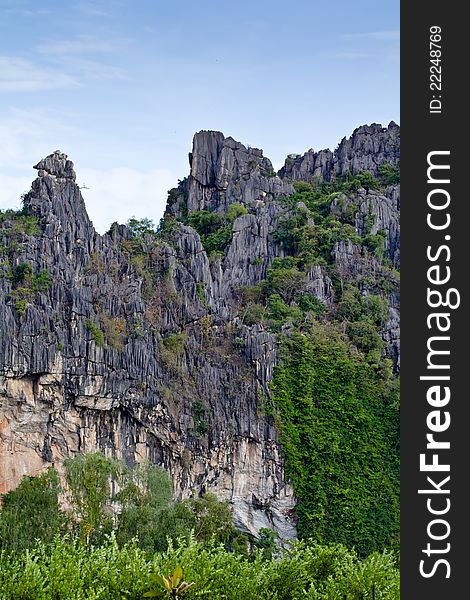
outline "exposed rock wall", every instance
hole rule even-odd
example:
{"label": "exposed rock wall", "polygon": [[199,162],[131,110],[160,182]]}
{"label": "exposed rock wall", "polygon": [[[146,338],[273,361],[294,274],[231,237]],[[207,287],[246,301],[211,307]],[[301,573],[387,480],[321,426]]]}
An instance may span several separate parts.
{"label": "exposed rock wall", "polygon": [[[176,495],[183,497],[207,489],[232,502],[236,525],[254,534],[262,527],[275,527],[285,538],[294,535],[292,490],[285,480],[276,429],[263,412],[260,399],[265,392],[277,357],[274,335],[241,325],[227,305],[224,291],[244,269],[251,248],[236,244],[227,257],[227,269],[210,264],[197,233],[190,227],[178,225],[170,244],[147,238],[146,268],[154,290],[144,290],[144,278],[122,247],[132,236],[125,226],[116,227],[110,235],[98,236],[89,220],[71,164],[57,152],[36,165],[39,173],[26,200],[26,210],[39,218],[41,234],[13,238],[7,222],[2,231],[5,263],[13,271],[22,264],[31,265],[33,274],[46,270],[51,278],[49,288],[30,295],[23,315],[18,312],[13,278],[0,277],[0,320],[3,326],[0,347],[0,392],[1,396],[0,467],[2,489],[14,488],[24,474],[33,474],[75,452],[99,449],[132,463],[146,458],[166,466],[171,471]],[[104,333],[104,345],[94,339],[93,326]],[[260,254],[266,247],[267,230],[260,248]]]}
{"label": "exposed rock wall", "polygon": [[[272,236],[286,210],[281,199],[293,193],[292,181],[320,176],[327,180],[346,169],[376,169],[385,160],[395,165],[398,156],[397,125],[391,124],[387,130],[375,125],[360,128],[333,153],[325,151],[289,162],[277,177],[261,150],[248,148],[218,132],[200,132],[194,136],[190,176],[169,194],[167,217],[177,218],[165,239],[143,234],[138,253],[130,229],[120,224],[102,236],[95,232],[77,184],[72,162],[58,151],[36,164],[38,176],[25,200],[25,212],[38,218],[39,230],[26,234],[6,219],[0,226],[0,259],[3,271],[0,288],[0,493],[17,485],[24,474],[34,474],[76,452],[100,449],[131,464],[146,459],[165,466],[172,475],[176,496],[185,497],[208,490],[231,502],[236,525],[255,536],[261,527],[275,528],[283,538],[294,537],[294,492],[286,480],[276,427],[262,408],[277,359],[277,337],[259,325],[243,325],[237,295],[240,286],[252,286],[263,280],[274,258],[285,254]],[[223,257],[209,258],[195,229],[178,221],[193,211],[210,210],[223,214],[232,203],[242,203],[249,211],[233,221],[232,238]],[[375,215],[374,229],[387,232],[387,252],[394,264],[399,260],[398,229],[399,188],[394,186],[386,196],[363,193],[355,219],[360,232],[370,211]],[[333,250],[337,268],[346,278],[374,271],[376,264],[363,258],[353,243],[340,242]],[[328,305],[335,303],[333,284],[324,267],[315,265],[308,269],[305,290]],[[393,359],[398,362],[398,298],[393,298],[383,335]],[[48,285],[39,285],[36,278],[45,271],[49,277]],[[22,265],[29,265],[30,272],[22,273]]]}
{"label": "exposed rock wall", "polygon": [[[306,181],[321,181],[330,182],[340,176],[355,175],[361,171],[368,171],[378,178],[381,173],[380,169],[385,163],[398,169],[400,157],[400,127],[393,121],[385,128],[378,124],[366,125],[357,128],[349,138],[343,138],[334,152],[323,150],[315,152],[312,148],[303,155],[289,155],[278,174],[285,182]],[[358,194],[360,198],[358,209],[355,214],[355,228],[363,236],[370,220],[369,233],[373,235],[383,231],[385,235],[385,254],[394,269],[400,269],[400,185],[390,185],[382,195],[372,190],[359,189]],[[340,273],[346,278],[364,279],[364,276],[376,274],[378,265],[368,259],[364,261],[360,249],[350,242],[341,242],[334,249],[334,257]],[[387,344],[387,352],[399,369],[400,361],[399,301],[397,293],[393,292],[389,296],[389,317],[383,328],[382,335]],[[357,204],[357,198],[341,198],[342,210],[347,210],[349,204]],[[332,214],[338,211],[339,200],[332,202]]]}

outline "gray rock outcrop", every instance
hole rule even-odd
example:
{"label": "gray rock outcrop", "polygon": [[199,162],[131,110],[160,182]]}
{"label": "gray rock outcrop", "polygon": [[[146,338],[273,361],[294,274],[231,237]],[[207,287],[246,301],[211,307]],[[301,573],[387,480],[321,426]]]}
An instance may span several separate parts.
{"label": "gray rock outcrop", "polygon": [[[385,159],[393,166],[398,159],[399,128],[393,123],[386,130],[377,125],[361,127],[334,152],[309,153],[289,161],[278,176],[261,150],[246,147],[219,132],[201,131],[195,135],[190,160],[191,174],[169,193],[166,217],[172,224],[164,237],[142,234],[138,241],[126,225],[114,225],[103,237],[94,230],[77,184],[72,162],[58,150],[37,164],[38,175],[25,199],[25,216],[36,221],[38,230],[18,227],[8,215],[0,224],[0,324],[0,492],[14,488],[25,474],[35,474],[77,452],[99,450],[133,464],[147,458],[169,469],[174,483],[175,496],[182,498],[208,490],[231,503],[237,527],[256,536],[261,527],[274,528],[284,540],[295,536],[295,496],[286,478],[278,430],[262,408],[278,357],[278,336],[259,325],[245,325],[238,300],[240,289],[262,283],[274,259],[289,254],[273,237],[281,221],[291,214],[282,200],[294,192],[293,181],[318,177],[327,181],[346,170],[371,170],[374,174]],[[387,256],[393,265],[399,265],[399,186],[391,186],[385,195],[364,191],[331,206],[332,213],[353,206],[355,228],[361,236],[373,216],[370,235],[385,231]],[[188,225],[187,215],[204,209],[223,216],[231,204],[241,204],[246,210],[231,223],[231,238],[222,256],[208,256],[197,231]],[[336,271],[344,280],[361,281],[381,270],[377,260],[348,239],[335,244],[332,257]],[[333,281],[324,265],[312,265],[305,273],[304,291],[331,308],[336,301]],[[390,317],[382,330],[389,354],[398,365],[399,355],[398,296],[390,293]]]}
{"label": "gray rock outcrop", "polygon": [[[0,482],[3,491],[16,486],[24,474],[34,474],[76,452],[100,449],[131,464],[147,458],[166,467],[171,473],[177,498],[208,490],[231,502],[237,527],[255,535],[262,526],[276,529],[284,539],[295,536],[293,490],[285,479],[277,431],[261,409],[259,398],[268,384],[276,359],[276,340],[271,334],[244,326],[230,313],[223,295],[228,276],[211,266],[196,231],[180,223],[170,244],[150,237],[143,241],[144,254],[132,255],[131,232],[123,225],[102,236],[96,233],[87,215],[71,162],[56,152],[37,164],[38,175],[25,201],[25,211],[39,220],[40,233],[12,235],[7,221],[0,234],[8,276],[0,277],[0,320],[3,324],[0,345]],[[48,273],[48,286],[31,289],[31,278],[41,273]],[[23,265],[29,265],[29,280],[14,284]],[[242,340],[242,347],[233,346],[235,337]]]}
{"label": "gray rock outcrop", "polygon": [[400,127],[392,120],[386,129],[379,124],[364,125],[357,128],[349,138],[344,137],[334,152],[327,150],[322,150],[315,152],[312,148],[303,155],[297,155],[293,154],[288,156],[283,167],[279,172],[279,176],[283,179],[311,181],[315,179],[329,181],[338,176],[355,175],[361,171],[367,171],[378,177],[380,173],[380,168],[385,162],[394,167],[399,164],[400,150]]}
{"label": "gray rock outcrop", "polygon": [[191,171],[189,176],[180,192],[184,193],[184,203],[181,193],[178,197],[178,201],[168,207],[168,212],[174,216],[181,217],[184,211],[191,212],[203,210],[213,210],[224,213],[230,204],[239,203],[252,207],[278,197],[291,194],[294,190],[291,184],[283,181],[277,176],[269,159],[263,156],[262,150],[247,147],[230,137],[226,138],[220,132],[208,131],[201,131],[194,136],[192,152],[189,156]]}

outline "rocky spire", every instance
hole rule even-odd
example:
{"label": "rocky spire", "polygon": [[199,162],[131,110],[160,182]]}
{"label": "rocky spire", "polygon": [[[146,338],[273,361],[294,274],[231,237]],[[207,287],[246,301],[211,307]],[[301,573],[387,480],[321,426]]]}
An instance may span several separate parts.
{"label": "rocky spire", "polygon": [[43,177],[47,175],[61,179],[67,179],[72,181],[76,181],[76,176],[73,162],[67,159],[67,155],[58,150],[57,150],[37,163],[33,168],[38,170],[38,176]]}
{"label": "rocky spire", "polygon": [[203,186],[214,186],[216,182],[217,164],[225,139],[221,132],[211,131],[201,131],[194,135],[192,152],[188,155],[191,169],[191,176]]}
{"label": "rocky spire", "polygon": [[38,170],[38,177],[34,180],[30,191],[26,196],[24,203],[25,209],[32,214],[40,218],[46,228],[49,236],[54,237],[67,248],[69,252],[78,247],[80,248],[74,255],[81,256],[83,251],[90,252],[94,239],[97,235],[87,213],[84,200],[79,187],[76,183],[76,176],[73,162],[67,159],[67,155],[57,150],[33,166]]}
{"label": "rocky spire", "polygon": [[231,137],[226,138],[220,131],[200,131],[194,135],[192,151],[189,156],[191,170],[190,175],[179,188],[180,200],[168,207],[167,211],[177,217],[181,217],[183,208],[189,212],[204,210],[213,210],[224,213],[231,203],[240,203],[249,206],[257,206],[277,197],[291,194],[293,189],[290,183],[281,181],[277,176],[269,159],[263,156],[262,150],[245,146]]}

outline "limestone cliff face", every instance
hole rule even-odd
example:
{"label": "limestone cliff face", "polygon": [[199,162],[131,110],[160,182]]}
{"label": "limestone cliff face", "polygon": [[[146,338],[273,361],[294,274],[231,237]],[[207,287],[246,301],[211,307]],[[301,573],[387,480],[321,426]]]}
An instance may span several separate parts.
{"label": "limestone cliff face", "polygon": [[[178,223],[166,243],[149,236],[142,241],[144,253],[134,257],[125,249],[132,236],[128,227],[118,226],[102,237],[95,232],[88,217],[71,162],[58,151],[36,165],[39,175],[25,201],[26,212],[39,218],[40,233],[12,235],[12,223],[5,222],[1,232],[2,264],[15,275],[0,277],[0,321],[3,325],[0,346],[0,391],[1,397],[0,466],[2,489],[14,488],[24,474],[33,474],[75,452],[100,450],[131,463],[147,458],[170,469],[177,496],[183,497],[208,489],[232,503],[236,525],[256,535],[261,527],[273,527],[284,537],[294,536],[293,491],[285,480],[276,429],[263,413],[262,404],[276,359],[276,337],[260,328],[243,326],[224,294],[248,263],[251,239],[259,235],[254,217],[236,222],[233,244],[227,255],[225,268],[218,262],[211,264],[194,229]],[[47,288],[22,292],[41,271],[50,274]],[[29,278],[20,279],[21,265],[30,265]],[[264,226],[264,241],[257,252],[265,252],[269,226]],[[145,268],[135,259],[144,256]],[[22,310],[18,299],[27,300]]]}
{"label": "limestone cliff face", "polygon": [[[337,152],[294,160],[277,175],[260,149],[248,148],[218,132],[199,132],[194,138],[189,177],[170,193],[166,215],[172,224],[161,238],[143,233],[137,243],[132,231],[124,225],[114,225],[103,237],[94,230],[76,181],[72,162],[58,150],[37,164],[38,176],[25,200],[25,213],[37,219],[37,228],[23,229],[7,216],[0,226],[0,492],[16,487],[24,474],[35,474],[75,452],[101,450],[131,464],[147,458],[170,470],[177,498],[208,490],[231,502],[236,526],[255,535],[262,526],[276,529],[283,539],[295,536],[294,492],[286,479],[276,427],[262,409],[277,358],[277,336],[259,325],[244,325],[238,296],[241,286],[252,286],[264,279],[274,258],[285,253],[272,236],[286,212],[281,199],[293,193],[292,182],[320,174],[326,181],[346,168],[376,170],[384,160],[392,164],[397,157],[397,126],[392,123],[386,131],[374,125],[357,129],[352,140],[343,140]],[[232,203],[243,204],[248,211],[233,221],[231,239],[223,255],[209,258],[196,231],[179,221],[193,211],[210,210],[223,215]],[[395,265],[399,260],[398,228],[399,188],[393,185],[385,196],[364,192],[355,217],[358,232],[371,212],[375,215],[374,228],[386,231],[386,252]],[[339,242],[333,250],[337,270],[346,278],[373,273],[379,266],[351,243]],[[316,265],[308,270],[304,290],[331,307],[335,301],[334,286],[324,267]],[[383,331],[390,356],[398,363],[398,298],[391,293],[390,317]]]}

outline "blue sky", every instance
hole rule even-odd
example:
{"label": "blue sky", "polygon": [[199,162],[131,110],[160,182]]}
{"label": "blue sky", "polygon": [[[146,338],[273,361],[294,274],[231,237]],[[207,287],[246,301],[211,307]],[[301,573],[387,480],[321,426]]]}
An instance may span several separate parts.
{"label": "blue sky", "polygon": [[101,233],[114,219],[124,223],[131,215],[159,220],[164,210],[167,190],[188,174],[188,157],[194,132],[204,129],[216,129],[244,143],[261,148],[279,169],[288,153],[332,147],[362,123],[399,121],[399,0],[337,0],[334,4],[312,0],[283,1],[209,0],[69,0],[66,4],[48,0],[0,0],[0,208],[18,207],[20,194],[28,189],[35,174],[31,166],[58,148],[74,161],[79,183],[90,188],[82,190],[91,219]]}

